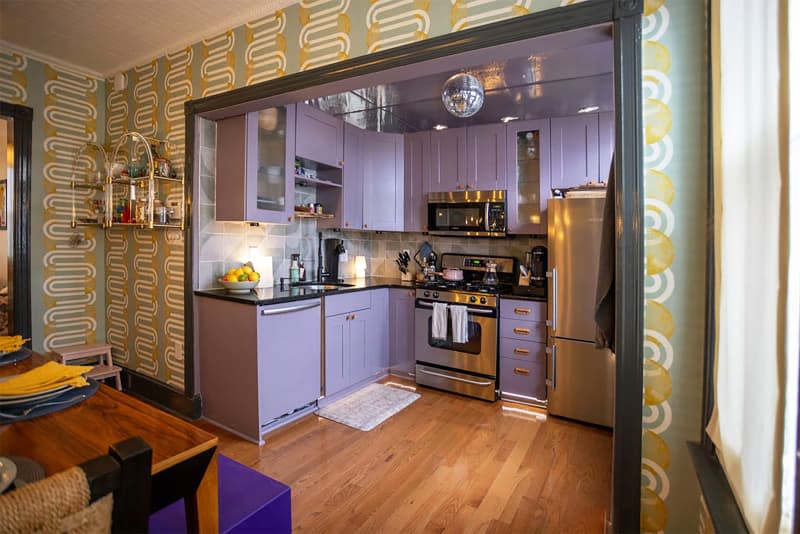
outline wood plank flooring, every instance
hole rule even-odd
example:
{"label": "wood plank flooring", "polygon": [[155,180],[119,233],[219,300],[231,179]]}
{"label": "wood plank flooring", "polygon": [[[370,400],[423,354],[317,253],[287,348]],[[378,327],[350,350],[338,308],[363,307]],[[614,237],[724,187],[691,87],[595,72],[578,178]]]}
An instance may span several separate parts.
{"label": "wood plank flooring", "polygon": [[[312,415],[267,435],[264,447],[251,444],[205,421],[199,425],[220,437],[219,452],[290,486],[292,490],[293,527],[300,532],[603,532],[603,517],[610,504],[611,470],[611,431],[546,416],[543,411],[505,402],[490,403],[418,387],[421,398],[370,432],[364,432]],[[414,383],[390,377],[382,381],[414,387]]]}

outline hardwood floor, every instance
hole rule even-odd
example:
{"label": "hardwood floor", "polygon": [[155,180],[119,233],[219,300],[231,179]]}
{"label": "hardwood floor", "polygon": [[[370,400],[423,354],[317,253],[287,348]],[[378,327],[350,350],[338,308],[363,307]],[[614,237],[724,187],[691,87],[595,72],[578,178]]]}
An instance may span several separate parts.
{"label": "hardwood floor", "polygon": [[[315,532],[602,532],[604,515],[610,503],[611,471],[611,431],[546,416],[543,411],[505,402],[489,403],[418,387],[421,398],[370,432],[364,432],[312,415],[266,436],[266,445],[259,447],[203,421],[200,426],[220,436],[219,452],[291,486],[294,530]],[[383,381],[415,387],[413,383],[390,377]]]}

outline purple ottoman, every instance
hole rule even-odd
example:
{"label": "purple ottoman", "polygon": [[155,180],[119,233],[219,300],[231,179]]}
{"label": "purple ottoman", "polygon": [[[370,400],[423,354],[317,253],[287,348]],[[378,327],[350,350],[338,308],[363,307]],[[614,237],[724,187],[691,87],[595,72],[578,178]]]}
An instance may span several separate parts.
{"label": "purple ottoman", "polygon": [[[291,533],[291,506],[290,487],[253,470],[220,454],[218,460],[219,529],[221,533]],[[180,500],[151,515],[149,522],[149,531],[155,534],[187,533],[184,505],[184,499]]]}

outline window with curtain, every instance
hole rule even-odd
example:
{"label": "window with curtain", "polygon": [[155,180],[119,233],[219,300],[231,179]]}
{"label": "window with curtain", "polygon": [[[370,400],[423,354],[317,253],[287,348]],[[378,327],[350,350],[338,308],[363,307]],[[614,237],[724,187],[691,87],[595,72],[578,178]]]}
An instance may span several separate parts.
{"label": "window with curtain", "polygon": [[797,35],[789,35],[789,27],[799,28],[798,2],[791,0],[712,0],[712,56],[714,136],[714,198],[716,311],[714,369],[714,408],[707,430],[748,528],[753,532],[791,532],[795,519],[798,386],[798,323],[800,270],[798,238],[800,206],[798,190],[798,71]]}

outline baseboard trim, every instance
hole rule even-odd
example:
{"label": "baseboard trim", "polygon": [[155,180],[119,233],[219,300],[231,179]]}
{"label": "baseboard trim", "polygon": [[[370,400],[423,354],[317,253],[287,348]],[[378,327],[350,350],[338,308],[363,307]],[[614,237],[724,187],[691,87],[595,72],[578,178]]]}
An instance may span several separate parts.
{"label": "baseboard trim", "polygon": [[183,418],[191,420],[197,420],[201,417],[202,409],[202,403],[199,395],[190,397],[157,380],[131,370],[123,368],[122,375],[123,390],[159,408]]}

